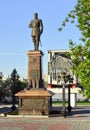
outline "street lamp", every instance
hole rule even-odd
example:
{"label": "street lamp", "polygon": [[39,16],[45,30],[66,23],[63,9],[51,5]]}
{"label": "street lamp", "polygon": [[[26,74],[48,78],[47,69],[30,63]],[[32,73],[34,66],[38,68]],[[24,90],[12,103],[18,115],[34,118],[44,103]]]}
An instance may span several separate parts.
{"label": "street lamp", "polygon": [[[66,69],[64,69],[61,73],[61,80],[62,84],[61,82],[62,86],[62,96],[63,94],[62,98],[63,102],[63,107],[62,111],[61,111],[65,118],[66,116],[66,111],[65,98],[65,87],[67,82],[69,82],[68,89],[68,105],[67,109],[70,114],[72,108],[70,104],[70,91],[71,83],[73,83],[73,79],[70,74],[66,75]],[[60,81],[60,76],[59,79]]]}
{"label": "street lamp", "polygon": [[70,102],[70,96],[71,92],[70,94],[71,83],[73,83],[73,77],[72,79],[71,75],[67,75],[67,77],[69,82],[68,89],[68,104],[67,109],[70,114],[72,108]]}
{"label": "street lamp", "polygon": [[11,82],[12,94],[12,104],[11,108],[13,111],[16,110],[15,101],[16,103],[15,94],[15,90],[17,83],[18,78],[19,80],[19,75],[16,75],[16,70],[14,69],[13,73],[11,75]]}
{"label": "street lamp", "polygon": [[62,93],[63,97],[62,95],[63,101],[63,110],[62,108],[61,112],[63,115],[65,119],[66,116],[66,111],[65,98],[65,87],[67,80],[66,74],[66,70],[64,70],[61,72],[61,76],[62,86]]}
{"label": "street lamp", "polygon": [[63,82],[62,86],[62,90],[63,98],[63,108],[61,112],[65,118],[66,116],[66,112],[65,99],[65,84]]}

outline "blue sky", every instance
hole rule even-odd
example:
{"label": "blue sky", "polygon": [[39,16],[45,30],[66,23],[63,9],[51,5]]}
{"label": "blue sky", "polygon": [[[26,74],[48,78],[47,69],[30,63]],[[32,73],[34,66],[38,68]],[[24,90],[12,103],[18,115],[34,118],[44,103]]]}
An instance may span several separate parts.
{"label": "blue sky", "polygon": [[0,72],[3,72],[4,75],[10,75],[13,69],[16,68],[19,75],[25,78],[27,78],[28,61],[27,54],[28,50],[33,50],[33,44],[31,36],[31,31],[28,27],[29,22],[33,19],[34,16],[33,16],[35,12],[38,12],[38,17],[43,20],[44,29],[43,33],[41,37],[42,47],[41,46],[38,48],[44,52],[43,63],[43,74],[47,73],[47,54],[48,50],[50,50],[69,49],[68,43],[69,39],[71,39],[77,43],[80,36],[80,31],[76,28],[74,24],[71,24],[67,23],[67,26],[62,30],[64,31],[60,32],[58,30],[62,22],[69,12],[69,11],[73,9],[77,1],[78,0],[47,0],[49,1],[41,0],[13,0],[15,1],[9,0],[0,0]]}

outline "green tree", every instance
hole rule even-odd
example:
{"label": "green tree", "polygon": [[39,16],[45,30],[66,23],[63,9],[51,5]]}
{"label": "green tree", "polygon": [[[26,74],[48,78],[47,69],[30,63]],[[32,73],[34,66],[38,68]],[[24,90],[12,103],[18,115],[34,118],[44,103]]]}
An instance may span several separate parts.
{"label": "green tree", "polygon": [[13,97],[14,99],[14,95],[18,92],[24,89],[25,87],[26,89],[26,82],[25,81],[21,81],[19,80],[19,76],[16,70],[17,69],[14,69],[11,74],[11,75],[10,79],[8,79],[4,81],[3,81],[1,77],[0,79],[0,101],[5,101],[5,97]]}
{"label": "green tree", "polygon": [[10,92],[10,85],[9,87],[10,83],[9,80],[3,81],[1,78],[0,80],[0,101],[5,101],[5,96],[9,96]]}
{"label": "green tree", "polygon": [[3,83],[1,79],[0,80],[0,101],[1,103],[2,99],[4,96]]}
{"label": "green tree", "polygon": [[89,51],[87,46],[86,45],[82,46],[81,44],[78,45],[73,43],[73,42],[70,41],[70,46],[71,54],[73,65],[73,70],[78,78],[80,79],[79,81],[81,85],[82,87],[83,85],[84,91],[83,90],[84,97],[85,95],[88,100],[90,97],[90,51]]}
{"label": "green tree", "polygon": [[61,31],[66,24],[66,23],[70,21],[72,23],[74,23],[75,19],[75,17],[78,21],[77,25],[76,25],[79,29],[81,31],[82,37],[80,38],[81,42],[82,43],[78,44],[74,43],[71,39],[69,43],[70,46],[71,54],[73,65],[73,69],[75,73],[79,78],[80,80],[80,84],[83,86],[84,90],[84,94],[89,100],[90,96],[90,0],[77,0],[77,3],[74,9],[75,10],[70,11],[70,12],[66,18],[63,22],[61,28],[59,28],[59,31]]}
{"label": "green tree", "polygon": [[24,89],[23,86],[24,88],[24,84],[22,87],[22,82],[18,79],[20,78],[19,74],[18,74],[16,69],[14,69],[11,74],[10,83],[12,95],[12,98],[13,104],[11,108],[13,109],[11,110],[15,110],[16,109],[15,105],[16,101],[15,94],[20,91]]}
{"label": "green tree", "polygon": [[20,81],[19,78],[20,78],[19,74],[18,74],[16,69],[14,69],[11,74],[10,82],[11,90],[14,95],[18,92],[24,89],[25,87],[25,83]]}
{"label": "green tree", "polygon": [[71,11],[70,12],[66,18],[62,23],[62,27],[58,29],[60,30],[58,31],[61,31],[64,25],[65,27],[66,23],[70,21],[72,23],[74,23],[76,17],[78,21],[78,24],[76,25],[81,31],[83,37],[80,39],[85,42],[86,41],[90,40],[90,0],[77,0],[77,3],[74,9]]}

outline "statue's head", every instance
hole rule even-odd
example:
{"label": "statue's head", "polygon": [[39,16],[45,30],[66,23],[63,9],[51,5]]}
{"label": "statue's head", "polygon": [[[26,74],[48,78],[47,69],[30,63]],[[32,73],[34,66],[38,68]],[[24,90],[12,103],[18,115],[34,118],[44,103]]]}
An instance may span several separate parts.
{"label": "statue's head", "polygon": [[37,19],[38,17],[38,13],[34,13],[34,18]]}

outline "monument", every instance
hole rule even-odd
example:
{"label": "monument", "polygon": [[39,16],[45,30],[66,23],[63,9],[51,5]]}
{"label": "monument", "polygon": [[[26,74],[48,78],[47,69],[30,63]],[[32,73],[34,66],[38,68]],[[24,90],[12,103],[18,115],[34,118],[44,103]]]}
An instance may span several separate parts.
{"label": "monument", "polygon": [[31,32],[32,39],[34,46],[34,50],[30,50],[27,52],[28,58],[28,79],[27,84],[28,82],[27,89],[27,90],[20,91],[20,92],[16,94],[14,95],[19,97],[19,105],[18,110],[19,114],[28,115],[48,115],[49,113],[49,99],[51,96],[51,94],[46,90],[45,89],[43,84],[42,75],[42,60],[43,52],[40,50],[39,49],[40,38],[43,31],[43,24],[41,19],[38,19],[38,13],[35,13],[34,15],[34,19],[30,21],[29,26],[29,28],[32,28],[32,34]]}

